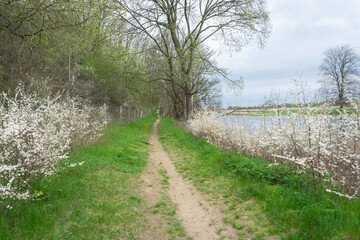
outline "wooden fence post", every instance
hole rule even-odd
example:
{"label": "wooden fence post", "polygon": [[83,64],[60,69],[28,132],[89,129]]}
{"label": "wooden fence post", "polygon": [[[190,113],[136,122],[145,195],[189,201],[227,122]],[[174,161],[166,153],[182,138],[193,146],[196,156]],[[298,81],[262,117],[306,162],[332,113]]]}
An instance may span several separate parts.
{"label": "wooden fence post", "polygon": [[119,119],[121,123],[122,120],[122,106],[120,106],[119,113]]}
{"label": "wooden fence post", "polygon": [[128,121],[130,121],[130,107],[128,107]]}

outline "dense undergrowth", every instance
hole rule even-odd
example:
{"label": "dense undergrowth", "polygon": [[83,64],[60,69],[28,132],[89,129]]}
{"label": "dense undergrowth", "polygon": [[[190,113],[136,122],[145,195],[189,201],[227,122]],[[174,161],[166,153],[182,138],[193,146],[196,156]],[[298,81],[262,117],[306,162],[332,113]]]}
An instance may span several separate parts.
{"label": "dense undergrowth", "polygon": [[109,119],[106,107],[98,107],[79,101],[79,99],[63,94],[59,94],[53,97],[43,98],[36,94],[26,91],[23,86],[19,85],[14,96],[8,96],[5,92],[0,93],[0,203],[12,199],[30,199],[38,196],[38,193],[31,193],[29,189],[33,182],[38,182],[48,177],[65,168],[73,167],[77,164],[72,162],[68,159],[68,154],[71,149],[85,147],[89,146],[98,140],[107,124]]}
{"label": "dense undergrowth", "polygon": [[193,153],[192,159],[187,161],[183,170],[189,173],[194,181],[200,184],[209,179],[216,179],[220,176],[228,178],[220,186],[228,185],[229,191],[225,194],[244,201],[254,199],[261,205],[268,219],[274,223],[271,232],[282,236],[286,239],[360,239],[360,200],[351,200],[325,191],[325,186],[318,184],[316,189],[309,185],[312,178],[306,173],[297,174],[295,168],[272,164],[268,161],[232,152],[228,152],[210,144],[205,140],[197,138],[174,126],[171,120],[164,117],[160,126],[160,133],[163,143],[172,145],[184,152],[189,151]]}
{"label": "dense undergrowth", "polygon": [[139,209],[142,200],[136,189],[138,178],[147,162],[148,148],[148,137],[152,129],[152,123],[156,120],[155,116],[149,116],[144,119],[128,124],[122,125],[116,122],[110,124],[105,130],[104,134],[96,144],[89,148],[72,152],[70,158],[72,163],[86,162],[82,165],[65,170],[43,181],[31,186],[31,191],[40,193],[37,200],[13,200],[9,208],[6,203],[0,204],[0,239],[137,239],[144,226],[144,216]]}
{"label": "dense undergrowth", "polygon": [[208,139],[208,141],[224,149],[239,152],[269,160],[273,160],[280,164],[296,167],[302,171],[311,171],[314,190],[320,182],[329,181],[328,190],[352,199],[360,196],[360,117],[359,104],[355,101],[353,105],[356,112],[350,116],[345,113],[336,117],[329,114],[312,115],[311,109],[304,108],[302,114],[294,114],[284,117],[277,116],[267,122],[264,117],[257,126],[251,126],[245,123],[236,123],[229,121],[216,112],[208,111],[199,111],[195,114],[193,119],[189,120],[186,125],[187,130],[195,136]]}

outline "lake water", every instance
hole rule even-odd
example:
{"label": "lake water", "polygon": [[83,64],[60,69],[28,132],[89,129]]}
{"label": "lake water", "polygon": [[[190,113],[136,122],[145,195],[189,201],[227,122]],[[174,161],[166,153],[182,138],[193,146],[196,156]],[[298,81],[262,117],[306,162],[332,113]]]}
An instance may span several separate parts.
{"label": "lake water", "polygon": [[[277,116],[252,116],[232,115],[223,116],[220,120],[225,124],[229,126],[238,125],[242,125],[246,126],[250,128],[254,128],[255,129],[259,127],[264,120],[267,126],[271,126],[276,123]],[[283,122],[287,122],[289,118],[289,116],[280,116],[281,121]]]}
{"label": "lake water", "polygon": [[[231,115],[226,116],[222,117],[221,116],[220,121],[224,123],[224,125],[231,127],[232,126],[237,126],[241,125],[246,127],[253,132],[256,132],[260,128],[262,123],[265,122],[267,128],[272,128],[273,126],[277,126],[278,122],[278,116],[253,116]],[[354,123],[354,119],[352,117],[342,118],[341,121],[342,123],[338,125],[339,121],[340,121],[339,117],[331,117],[331,122],[336,124],[332,127],[335,133],[338,131],[337,128],[347,128],[351,122]],[[303,126],[304,128],[303,121],[295,116],[280,116],[281,125],[288,123],[292,118],[296,122],[299,127]],[[313,116],[310,118],[317,118],[317,116]]]}

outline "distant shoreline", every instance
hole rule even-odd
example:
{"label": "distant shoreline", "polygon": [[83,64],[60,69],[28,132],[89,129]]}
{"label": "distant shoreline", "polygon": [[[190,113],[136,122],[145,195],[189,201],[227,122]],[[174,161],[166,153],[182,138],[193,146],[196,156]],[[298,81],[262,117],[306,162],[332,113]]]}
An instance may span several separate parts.
{"label": "distant shoreline", "polygon": [[[304,108],[298,107],[285,107],[281,108],[270,108],[266,109],[256,108],[247,108],[235,110],[226,110],[224,109],[220,110],[220,113],[226,115],[231,115],[250,116],[274,116],[278,115],[278,112],[282,115],[286,116],[291,114],[289,113],[297,113],[301,112]],[[312,114],[316,115],[319,114],[326,112],[331,114],[332,115],[339,115],[338,109],[336,107],[329,109],[325,110],[320,107],[311,107]],[[351,115],[354,111],[354,109],[350,108],[344,108],[347,114]]]}

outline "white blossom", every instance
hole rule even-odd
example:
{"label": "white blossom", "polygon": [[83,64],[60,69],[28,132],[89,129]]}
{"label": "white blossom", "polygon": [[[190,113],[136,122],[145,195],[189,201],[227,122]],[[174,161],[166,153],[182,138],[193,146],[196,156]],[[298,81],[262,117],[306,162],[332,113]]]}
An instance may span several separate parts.
{"label": "white blossom", "polygon": [[[187,129],[194,135],[206,139],[210,142],[225,149],[246,154],[273,160],[285,164],[311,170],[319,173],[321,177],[327,174],[331,175],[332,183],[339,186],[343,189],[355,193],[360,193],[360,117],[359,104],[356,102],[352,102],[355,113],[351,116],[344,114],[335,117],[328,114],[313,115],[314,109],[308,108],[304,108],[300,114],[290,113],[286,120],[275,117],[271,125],[263,120],[259,127],[254,129],[244,124],[238,124],[228,123],[220,118],[220,114],[210,111],[200,111],[194,115],[194,119],[187,121]],[[330,111],[327,106],[323,106],[322,112]]]}
{"label": "white blossom", "polygon": [[[42,99],[34,94],[28,94],[20,87],[17,89],[15,97],[8,97],[4,92],[0,96],[0,199],[8,198],[19,199],[27,199],[33,197],[29,192],[28,182],[32,179],[38,179],[52,175],[63,168],[58,167],[59,161],[64,160],[68,161],[68,151],[75,145],[84,143],[89,144],[93,143],[100,136],[103,129],[106,124],[106,109],[94,107],[85,104],[81,104],[76,99],[64,96],[58,96],[51,98]],[[69,167],[75,166],[73,162]],[[84,163],[79,163],[76,165],[81,165]]]}

